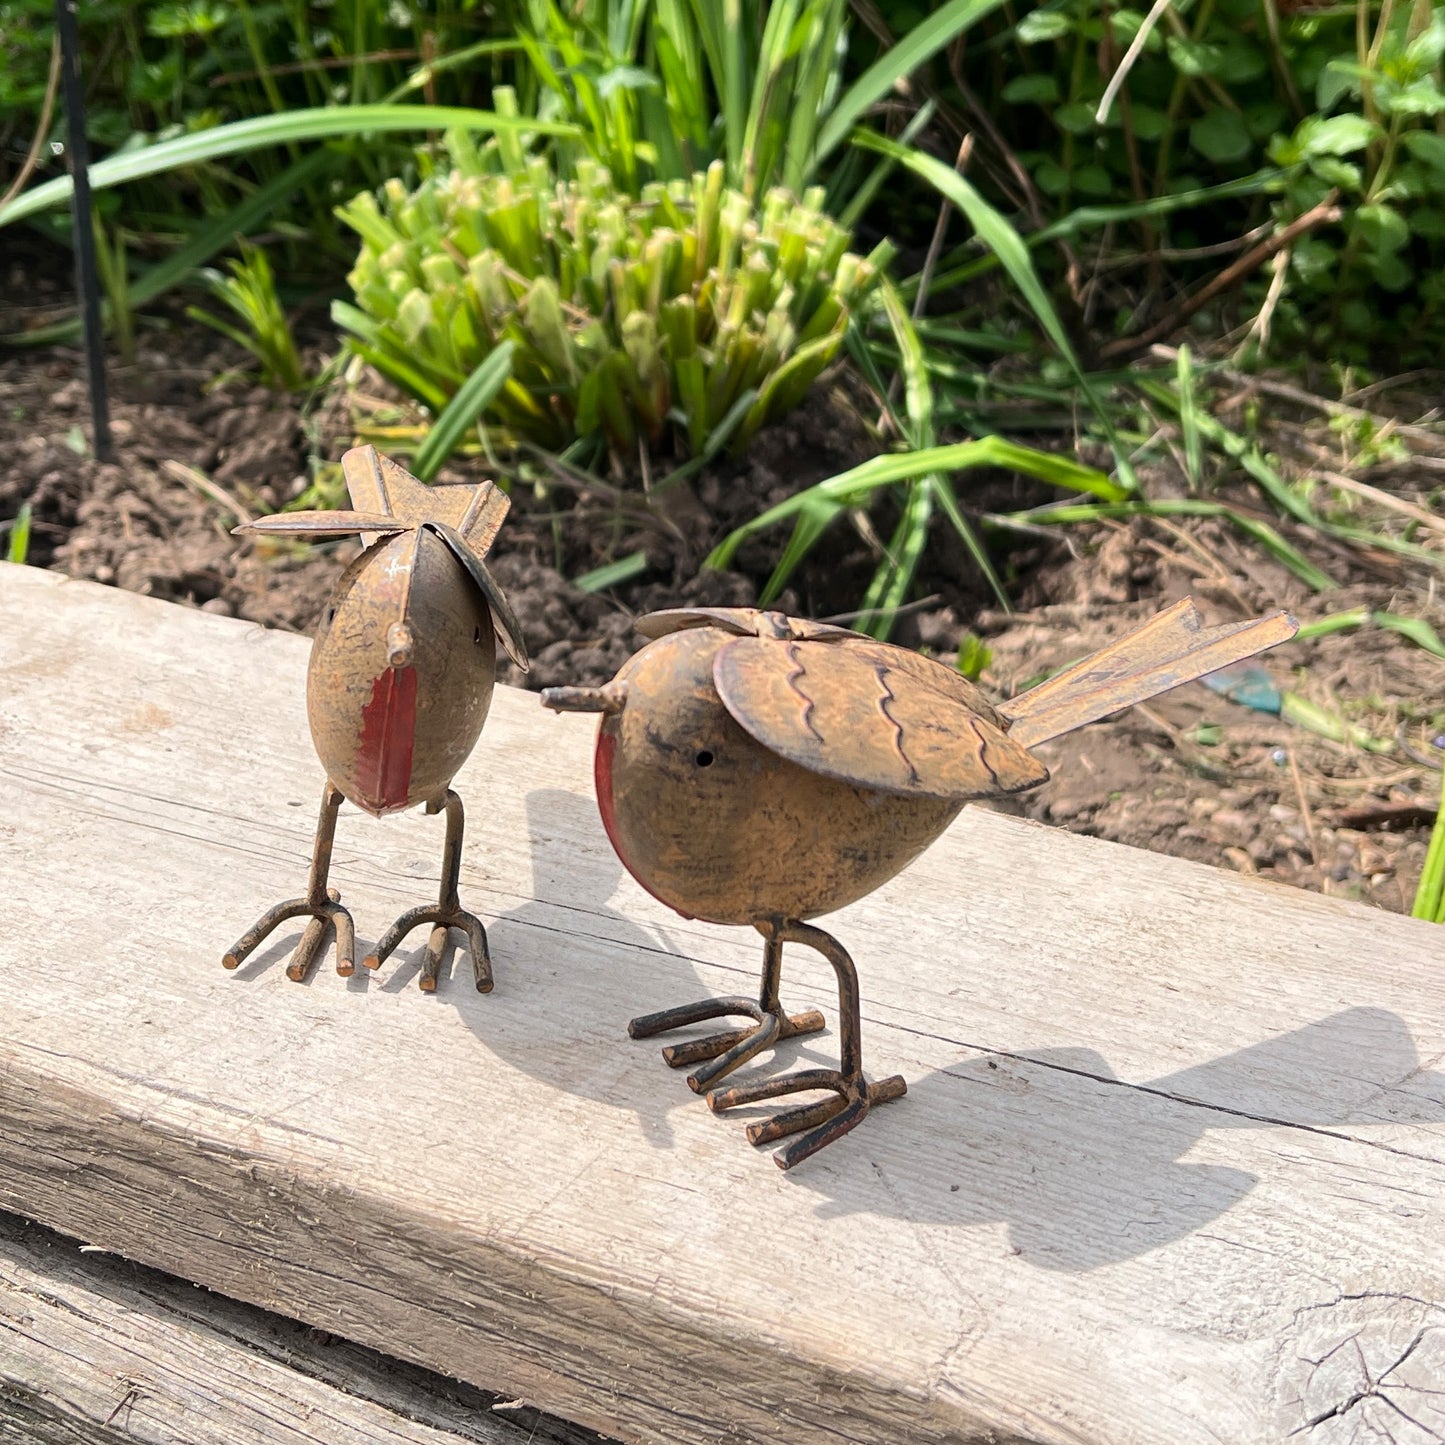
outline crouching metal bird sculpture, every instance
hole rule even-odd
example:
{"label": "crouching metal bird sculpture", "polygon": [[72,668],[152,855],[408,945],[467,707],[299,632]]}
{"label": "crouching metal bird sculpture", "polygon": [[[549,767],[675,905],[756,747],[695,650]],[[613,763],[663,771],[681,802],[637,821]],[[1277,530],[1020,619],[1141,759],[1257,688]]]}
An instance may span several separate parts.
{"label": "crouching metal bird sculpture", "polygon": [[419,983],[424,992],[435,990],[449,928],[464,935],[478,991],[489,992],[493,982],[485,929],[459,902],[458,882],[464,822],[462,802],[449,785],[479,738],[490,704],[495,678],[495,637],[523,670],[528,663],[518,624],[485,562],[511,503],[489,480],[477,486],[427,486],[369,446],[348,451],[341,462],[354,510],[281,513],[234,529],[240,534],[320,539],[360,534],[369,544],[337,582],[314,640],[306,682],[310,733],[327,776],[306,895],[273,906],[224,956],[224,966],[234,970],[282,921],[311,915],[286,971],[293,980],[305,979],[319,953],[328,925],[335,925],[338,973],[348,977],[354,970],[353,920],[327,882],[337,814],[343,798],[376,817],[424,804],[428,814],[447,813],[441,886],[437,904],[413,908],[398,918],[363,962],[375,970],[420,923],[433,924]]}
{"label": "crouching metal bird sculpture", "polygon": [[[900,871],[944,831],[967,800],[1015,794],[1045,782],[1050,772],[1029,750],[1036,745],[1285,641],[1297,630],[1287,613],[1206,629],[1187,598],[1099,652],[1012,700],[996,704],[954,669],[914,653],[838,627],[745,608],[655,612],[637,624],[649,643],[605,686],[548,688],[541,698],[553,710],[602,713],[594,761],[597,799],[606,831],[623,864],[650,893],[684,916],[721,924],[752,924],[764,937],[760,996],[715,998],[634,1019],[628,1033],[640,1039],[726,1015],[750,1015],[752,1025],[664,1048],[668,1065],[697,1067],[687,1081],[717,1112],[807,1091],[828,1095],[748,1126],[754,1145],[802,1134],[773,1157],[786,1170],[852,1129],[877,1105],[907,1092],[901,1076],[870,1083],[863,1072],[859,991],[854,962],[835,938],[806,921],[863,897]],[[782,950],[790,942],[814,948],[834,967],[839,991],[840,1063],[838,1069],[807,1069],[753,1084],[716,1090],[713,1085],[775,1041],[823,1028],[820,1012],[786,1013],[780,1001]]]}

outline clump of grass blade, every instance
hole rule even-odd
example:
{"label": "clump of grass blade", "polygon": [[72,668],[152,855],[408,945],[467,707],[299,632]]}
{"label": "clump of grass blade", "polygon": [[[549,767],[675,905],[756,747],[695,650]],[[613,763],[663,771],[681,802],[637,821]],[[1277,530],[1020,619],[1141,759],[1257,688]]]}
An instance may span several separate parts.
{"label": "clump of grass blade", "polygon": [[[883,245],[866,258],[849,250],[850,233],[823,213],[819,190],[797,197],[777,187],[756,204],[726,184],[721,162],[684,180],[646,185],[637,201],[619,193],[607,168],[584,157],[571,179],[558,179],[545,157],[524,158],[519,145],[477,146],[459,130],[444,137],[450,165],[435,170],[410,191],[397,179],[340,207],[337,214],[363,238],[350,279],[356,304],[338,303],[332,313],[357,353],[435,413],[445,406],[485,357],[507,341],[513,346],[511,373],[484,410],[499,442],[527,442],[554,451],[599,433],[619,458],[672,441],[680,455],[696,455],[729,419],[728,448],[741,452],[760,427],[792,409],[839,350],[852,311],[875,283],[891,252]],[[751,392],[741,418],[730,416]]]}
{"label": "clump of grass blade", "polygon": [[210,272],[207,278],[213,296],[228,307],[241,322],[239,326],[194,306],[187,309],[187,314],[227,336],[252,353],[260,362],[263,383],[289,391],[299,391],[309,385],[284,308],[277,293],[275,278],[263,249],[242,241],[240,257],[228,263],[229,277]]}

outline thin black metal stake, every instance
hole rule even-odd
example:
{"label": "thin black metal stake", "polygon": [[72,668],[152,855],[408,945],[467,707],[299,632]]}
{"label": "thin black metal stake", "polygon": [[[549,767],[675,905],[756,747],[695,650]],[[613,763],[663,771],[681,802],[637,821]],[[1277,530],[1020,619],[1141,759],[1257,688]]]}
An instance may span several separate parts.
{"label": "thin black metal stake", "polygon": [[73,181],[72,213],[78,287],[81,305],[93,426],[93,450],[97,460],[110,460],[111,444],[102,333],[100,287],[93,230],[80,50],[75,0],[55,0],[55,15],[62,52],[61,76],[68,131],[67,154]]}

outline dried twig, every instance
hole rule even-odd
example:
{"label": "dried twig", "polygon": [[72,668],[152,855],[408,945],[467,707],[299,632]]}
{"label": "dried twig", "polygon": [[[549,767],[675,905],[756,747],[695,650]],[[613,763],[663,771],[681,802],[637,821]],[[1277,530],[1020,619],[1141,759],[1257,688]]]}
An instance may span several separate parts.
{"label": "dried twig", "polygon": [[196,493],[217,504],[233,515],[239,524],[246,524],[255,520],[252,511],[232,493],[212,480],[199,470],[173,459],[166,459],[160,463],[160,470],[166,475]]}
{"label": "dried twig", "polygon": [[1157,23],[1172,0],[1154,0],[1154,3],[1136,33],[1122,60],[1109,81],[1095,114],[1095,120],[1100,125],[1105,124],[1114,100]]}
{"label": "dried twig", "polygon": [[1165,317],[1142,333],[1131,337],[1122,337],[1101,347],[1098,354],[1102,361],[1116,361],[1145,349],[1175,331],[1208,302],[1237,284],[1280,250],[1290,246],[1301,236],[1318,227],[1338,221],[1343,215],[1342,208],[1335,204],[1338,192],[1332,191],[1326,198],[1279,231],[1268,237],[1181,302]]}
{"label": "dried twig", "polygon": [[1250,376],[1230,369],[1222,369],[1215,374],[1238,385],[1333,416],[1366,421],[1378,429],[1392,428],[1396,434],[1439,448],[1445,441],[1445,434],[1430,431],[1423,426],[1400,423],[1364,409],[1317,395],[1286,383],[1263,377]]}
{"label": "dried twig", "polygon": [[0,211],[4,210],[25,186],[38,163],[47,137],[60,79],[62,55],[58,28],[53,39],[48,80],[32,144],[16,176],[0,201]]}
{"label": "dried twig", "polygon": [[1318,869],[1319,861],[1316,830],[1312,813],[1294,748],[1290,747],[1286,751],[1288,765],[1300,810],[1301,818],[1307,837],[1313,865]]}

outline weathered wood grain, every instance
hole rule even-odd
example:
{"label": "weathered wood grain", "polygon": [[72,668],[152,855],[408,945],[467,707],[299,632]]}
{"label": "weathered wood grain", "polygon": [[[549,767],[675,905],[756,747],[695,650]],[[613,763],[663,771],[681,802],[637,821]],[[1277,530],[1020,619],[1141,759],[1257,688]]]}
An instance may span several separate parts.
{"label": "weathered wood grain", "polygon": [[476,1390],[113,1256],[82,1252],[73,1241],[8,1215],[0,1215],[0,1440],[35,1445],[139,1441],[151,1445],[353,1445],[359,1441],[393,1445],[605,1445],[601,1437]]}
{"label": "weathered wood grain", "polygon": [[[755,984],[756,939],[672,917],[620,874],[590,801],[590,720],[544,716],[533,697],[500,689],[482,743],[458,782],[469,811],[461,896],[489,927],[498,988],[481,997],[457,974],[431,999],[416,992],[417,950],[372,977],[289,984],[281,970],[293,933],[231,976],[217,962],[240,928],[303,882],[321,781],[303,721],[304,640],[31,571],[0,568],[0,618],[7,654],[0,713],[0,863],[9,910],[0,940],[0,1206],[230,1294],[634,1441],[1040,1441],[1117,1445],[1445,1439],[1439,1356],[1445,1333],[1445,934],[1431,926],[968,809],[938,846],[881,892],[829,921],[859,963],[870,1069],[905,1074],[911,1092],[788,1177],[703,1107],[624,1026],[629,1015]],[[343,813],[334,878],[365,942],[437,886],[442,828],[419,814],[378,822]],[[830,1008],[828,980],[814,959],[787,958],[784,999]],[[827,1036],[787,1044],[786,1057],[824,1057]]]}

